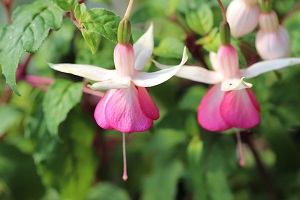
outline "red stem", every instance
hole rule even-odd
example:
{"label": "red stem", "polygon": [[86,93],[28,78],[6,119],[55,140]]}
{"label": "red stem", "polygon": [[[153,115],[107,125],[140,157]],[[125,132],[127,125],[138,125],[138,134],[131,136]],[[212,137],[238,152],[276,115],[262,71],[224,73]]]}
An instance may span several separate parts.
{"label": "red stem", "polygon": [[11,15],[12,17],[11,12],[11,6],[13,2],[13,0],[2,0],[2,2],[4,6],[7,17],[7,21],[9,25],[12,21],[11,20]]}
{"label": "red stem", "polygon": [[71,8],[70,13],[70,17],[72,22],[77,26],[80,31],[82,28],[78,21],[76,19],[74,15],[74,12]]}
{"label": "red stem", "polygon": [[[44,77],[29,75],[27,76],[25,76],[24,80],[30,84],[34,87],[41,89],[45,91],[49,90],[47,89],[49,88],[45,85],[49,85],[54,83],[54,79]],[[94,96],[103,97],[104,95],[104,93],[97,91],[92,90],[89,88],[85,86],[82,89],[83,92],[87,94],[90,94]]]}

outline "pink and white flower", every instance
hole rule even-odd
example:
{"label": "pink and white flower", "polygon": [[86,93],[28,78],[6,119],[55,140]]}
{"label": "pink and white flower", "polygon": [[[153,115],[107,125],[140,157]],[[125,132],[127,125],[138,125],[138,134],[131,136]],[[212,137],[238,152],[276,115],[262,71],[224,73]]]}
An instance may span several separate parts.
{"label": "pink and white flower", "polygon": [[[251,78],[272,70],[276,70],[300,63],[300,58],[288,58],[269,61],[263,61],[252,65],[246,69],[239,69],[237,52],[234,47],[230,45],[220,47],[217,54],[213,53],[210,54],[211,63],[215,71],[211,71],[201,67],[193,66],[184,66],[177,72],[176,76],[199,82],[210,84],[214,84],[205,95],[198,108],[198,123],[204,128],[211,131],[224,131],[233,128],[238,128],[245,129],[250,128],[259,124],[260,120],[259,112],[260,112],[259,104],[251,89],[252,84],[248,83],[243,80],[245,78]],[[167,66],[155,62],[156,66],[162,69],[166,69]]]}
{"label": "pink and white flower", "polygon": [[288,57],[290,54],[290,41],[288,33],[285,28],[281,25],[279,23],[277,14],[273,11],[266,13],[262,12],[259,17],[259,24],[260,28],[256,36],[256,48],[258,52],[259,55],[265,60],[270,60],[279,58]]}
{"label": "pink and white flower", "polygon": [[129,44],[117,44],[114,51],[114,56],[115,70],[109,70],[94,66],[89,65],[67,64],[49,64],[50,67],[58,71],[72,74],[96,81],[97,82],[89,86],[95,90],[104,90],[108,89],[103,98],[99,102],[94,113],[94,117],[98,125],[105,129],[115,129],[123,133],[140,132],[148,130],[159,117],[159,110],[145,87],[151,87],[165,82],[178,72],[187,60],[186,50],[184,49],[182,61],[179,65],[170,67],[170,68],[151,73],[141,72],[147,63],[152,53],[154,46],[152,24],[145,34],[135,43],[133,47]]}
{"label": "pink and white flower", "polygon": [[237,38],[245,35],[251,32],[257,27],[259,18],[260,8],[257,0],[233,0],[229,5],[226,13],[227,19],[231,29],[231,35]]}

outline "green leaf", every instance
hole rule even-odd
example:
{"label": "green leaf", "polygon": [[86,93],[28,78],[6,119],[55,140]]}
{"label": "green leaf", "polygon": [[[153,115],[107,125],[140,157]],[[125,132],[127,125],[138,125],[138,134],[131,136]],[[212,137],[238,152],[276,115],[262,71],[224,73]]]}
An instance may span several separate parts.
{"label": "green leaf", "polygon": [[108,182],[103,182],[103,181],[99,184],[98,184],[91,189],[90,190],[89,194],[88,192],[87,200],[130,200],[130,196],[127,194],[126,190],[120,188]]}
{"label": "green leaf", "polygon": [[77,0],[52,0],[53,4],[54,3],[62,9],[68,12],[70,12],[71,9],[77,4]]}
{"label": "green leaf", "polygon": [[[299,57],[300,55],[300,46],[298,45],[300,41],[300,35],[298,34],[300,21],[300,12],[297,12],[292,15],[289,16],[285,21],[284,25],[288,32],[290,37],[291,43],[291,52],[292,56]],[[283,4],[286,2],[282,2]]]}
{"label": "green leaf", "polygon": [[54,5],[50,5],[43,1],[38,1],[28,5],[24,5],[17,8],[13,13],[12,24],[6,26],[1,30],[0,35],[0,64],[2,67],[2,71],[5,77],[7,82],[11,87],[15,93],[19,95],[16,83],[16,70],[18,66],[19,61],[23,52],[35,52],[39,47],[43,41],[48,35],[50,29],[57,29],[61,27],[62,21],[63,12],[59,8]]}
{"label": "green leaf", "polygon": [[83,20],[87,17],[88,13],[87,14],[87,9],[84,3],[80,4],[77,4],[75,7],[74,11],[74,15],[79,24],[81,24]]}
{"label": "green leaf", "polygon": [[115,43],[117,43],[117,34],[118,26],[121,20],[121,18],[112,12],[105,9],[99,8],[94,8],[88,11],[86,15],[83,11],[83,14],[86,16],[80,15],[79,20],[80,18],[82,28],[86,30],[87,32],[91,32],[96,33],[106,38]]}
{"label": "green leaf", "polygon": [[[57,31],[51,33],[48,37],[42,44],[39,49],[30,60],[30,64],[27,69],[28,74],[36,74],[40,76],[51,77],[56,72],[49,67],[48,62],[57,63],[61,62],[61,59],[66,57],[70,53],[73,46],[72,42],[74,35],[74,31],[76,27],[68,18],[64,18],[62,27]],[[22,97],[24,94],[22,91]]]}
{"label": "green leaf", "polygon": [[142,198],[140,199],[147,200],[160,199],[167,200],[171,200],[176,199],[177,183],[178,179],[182,176],[184,170],[183,166],[181,162],[177,160],[176,160],[162,164],[157,164],[154,168],[151,174],[147,176],[144,182],[143,187]]}
{"label": "green leaf", "polygon": [[153,54],[161,57],[172,58],[176,58],[181,59],[182,57],[182,53],[184,48],[184,44],[180,40],[173,38],[165,38],[161,40],[158,47],[155,48]]}
{"label": "green leaf", "polygon": [[63,133],[59,139],[50,135],[45,128],[45,122],[42,117],[38,115],[40,122],[36,130],[31,128],[31,138],[37,145],[33,154],[34,160],[38,169],[38,173],[46,186],[54,188],[59,192],[61,199],[65,200],[66,199],[79,200],[84,199],[94,179],[97,166],[97,160],[92,149],[92,144],[94,136],[91,124],[86,120],[84,120],[87,116],[80,117],[84,114],[74,110],[70,118],[67,119],[67,122],[62,125],[61,129]]}
{"label": "green leaf", "polygon": [[234,170],[237,164],[236,161],[236,157],[235,144],[230,136],[210,135],[205,135],[205,137],[202,137],[203,149],[195,137],[190,143],[196,146],[195,150],[196,154],[194,156],[198,153],[202,154],[200,162],[194,162],[197,161],[194,157],[189,157],[190,162],[189,163],[189,168],[187,176],[189,181],[193,197],[193,199],[216,199],[214,200],[223,199],[229,200],[233,199],[227,180],[227,176]]}
{"label": "green leaf", "polygon": [[94,55],[91,52],[90,48],[82,37],[78,35],[75,39],[75,46],[76,52],[75,50],[76,56],[75,63],[80,64],[88,64],[101,67],[101,68],[112,69],[114,66],[113,53],[115,46],[115,44],[108,40],[103,40],[103,38],[100,42],[99,49]]}
{"label": "green leaf", "polygon": [[57,79],[55,83],[51,85],[48,92],[47,92],[43,101],[43,105],[44,109],[46,123],[48,129],[51,134],[56,135],[58,132],[58,127],[66,118],[70,110],[80,102],[82,94],[82,83],[74,83],[67,80]]}
{"label": "green leaf", "polygon": [[100,42],[100,37],[97,33],[88,31],[84,29],[82,30],[82,34],[87,44],[90,46],[92,54],[95,54],[98,49]]}
{"label": "green leaf", "polygon": [[12,106],[6,105],[0,107],[0,120],[1,118],[0,125],[0,136],[1,136],[14,124],[19,120],[22,115],[22,114],[19,109],[16,108]]}
{"label": "green leaf", "polygon": [[188,10],[186,13],[186,19],[189,26],[192,30],[201,35],[205,35],[206,34],[212,29],[214,20],[213,17],[213,13],[210,7],[206,4],[202,4],[197,10]]}
{"label": "green leaf", "polygon": [[[95,54],[99,46],[100,42],[100,35],[99,35],[96,33],[88,30],[83,27],[82,26],[81,31],[83,36],[86,42],[89,46],[91,50],[92,53]],[[82,4],[77,4],[74,11],[75,17],[79,23],[80,24],[87,18],[88,14],[85,4],[84,3]]]}
{"label": "green leaf", "polygon": [[199,165],[199,164],[203,149],[203,143],[200,139],[198,135],[195,135],[190,142],[187,148],[187,156],[188,160],[191,165],[195,166]]}

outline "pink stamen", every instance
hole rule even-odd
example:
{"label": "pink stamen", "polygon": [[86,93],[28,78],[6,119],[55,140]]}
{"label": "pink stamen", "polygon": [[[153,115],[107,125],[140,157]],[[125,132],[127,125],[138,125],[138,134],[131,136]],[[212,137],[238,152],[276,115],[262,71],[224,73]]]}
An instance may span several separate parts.
{"label": "pink stamen", "polygon": [[128,179],[127,172],[126,155],[126,143],[125,134],[123,131],[122,135],[123,145],[123,174],[122,179],[125,181]]}
{"label": "pink stamen", "polygon": [[242,167],[245,166],[246,162],[245,161],[243,150],[241,138],[240,133],[238,130],[236,134],[237,136],[237,148],[239,160],[240,167],[241,165]]}

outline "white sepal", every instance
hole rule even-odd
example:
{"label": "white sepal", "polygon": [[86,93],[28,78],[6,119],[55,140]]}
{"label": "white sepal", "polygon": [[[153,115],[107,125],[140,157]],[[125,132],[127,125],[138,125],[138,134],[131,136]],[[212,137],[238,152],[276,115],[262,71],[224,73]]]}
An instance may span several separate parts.
{"label": "white sepal", "polygon": [[56,64],[48,63],[49,66],[54,69],[58,71],[71,74],[82,77],[92,80],[97,81],[102,81],[110,79],[116,75],[116,70],[109,70],[105,69],[95,66],[90,65],[72,64]]}
{"label": "white sepal", "polygon": [[250,78],[255,77],[261,74],[271,71],[280,69],[291,66],[295,65],[300,64],[300,58],[281,58],[283,59],[279,59],[268,61],[263,61],[256,63],[252,65],[246,69],[240,70],[240,75],[246,78]]}
{"label": "white sepal", "polygon": [[132,76],[132,80],[135,84],[136,85],[142,87],[150,87],[161,84],[162,83],[166,81],[176,74],[185,63],[187,61],[188,57],[186,51],[186,47],[185,47],[183,52],[183,56],[180,64],[176,66],[171,66],[163,65],[157,62],[153,61],[157,67],[161,68],[165,68],[165,69],[155,72],[149,73],[145,72],[141,72],[137,73],[136,74],[133,78]]}
{"label": "white sepal", "polygon": [[176,74],[175,76],[187,79],[194,81],[199,82],[210,84],[215,84],[221,81],[223,77],[222,76],[219,72],[217,72],[211,71],[201,67],[193,66],[183,66]]}
{"label": "white sepal", "polygon": [[151,23],[148,29],[137,41],[133,46],[134,50],[135,61],[134,68],[139,71],[141,71],[146,65],[148,61],[152,54],[154,46],[153,31],[153,24]]}

